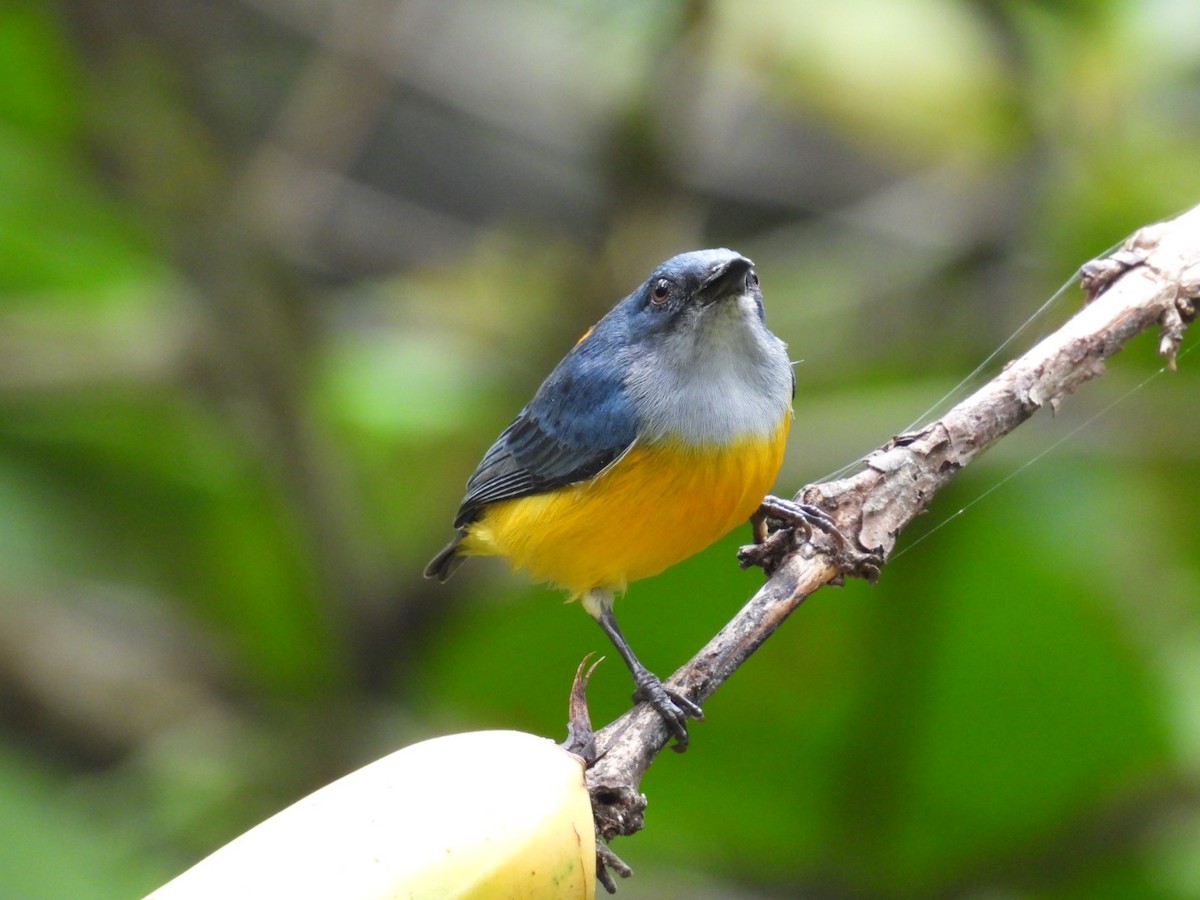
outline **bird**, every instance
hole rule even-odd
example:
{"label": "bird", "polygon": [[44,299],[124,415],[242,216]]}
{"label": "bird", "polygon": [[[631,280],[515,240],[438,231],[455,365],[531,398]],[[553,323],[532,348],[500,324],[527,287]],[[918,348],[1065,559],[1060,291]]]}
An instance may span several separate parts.
{"label": "bird", "polygon": [[681,693],[667,688],[638,658],[616,622],[613,602],[630,582],[650,577],[701,551],[756,514],[780,469],[793,416],[794,375],[786,344],[766,327],[762,292],[754,262],[736,251],[720,248],[681,253],[659,264],[642,284],[619,302],[580,338],[486,452],[471,477],[453,523],[454,537],[425,568],[425,576],[445,582],[468,556],[499,556],[534,580],[565,589],[602,628],[634,677],[634,702],[647,701],[659,712],[680,751],[688,746],[687,718],[703,718],[701,707]]}

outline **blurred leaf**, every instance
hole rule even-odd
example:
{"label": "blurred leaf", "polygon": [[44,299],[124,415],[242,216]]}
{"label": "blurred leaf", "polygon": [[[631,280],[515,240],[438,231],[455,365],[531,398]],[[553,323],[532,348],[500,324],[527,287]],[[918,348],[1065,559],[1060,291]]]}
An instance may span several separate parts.
{"label": "blurred leaf", "polygon": [[0,747],[0,837],[0,892],[12,897],[54,900],[68,896],[80,900],[140,896],[160,879],[164,881],[171,874],[137,858],[132,836],[114,825],[113,819],[72,803],[68,792],[48,781],[42,769]]}

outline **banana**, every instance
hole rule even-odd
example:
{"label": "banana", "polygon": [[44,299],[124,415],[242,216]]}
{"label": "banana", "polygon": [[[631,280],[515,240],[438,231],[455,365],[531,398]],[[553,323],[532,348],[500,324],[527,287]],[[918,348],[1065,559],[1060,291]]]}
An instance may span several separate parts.
{"label": "banana", "polygon": [[325,900],[381,900],[391,898],[595,898],[596,848],[592,813],[581,760],[547,739],[515,731],[482,731],[435,738],[401,749],[324,787],[246,832],[150,895],[147,900],[208,900],[212,898],[321,898]]}

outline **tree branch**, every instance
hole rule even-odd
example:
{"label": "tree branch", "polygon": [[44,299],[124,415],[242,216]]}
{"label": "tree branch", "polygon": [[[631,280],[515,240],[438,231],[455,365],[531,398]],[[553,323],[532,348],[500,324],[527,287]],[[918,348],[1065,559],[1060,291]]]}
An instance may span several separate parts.
{"label": "tree branch", "polygon": [[[1156,324],[1160,327],[1159,351],[1172,369],[1185,326],[1195,317],[1200,293],[1200,205],[1177,218],[1139,230],[1115,254],[1085,264],[1080,278],[1089,303],[1060,329],[1006,367],[998,376],[936,421],[918,431],[894,437],[864,459],[862,470],[845,478],[804,488],[796,498],[826,511],[852,546],[846,549],[825,533],[789,534],[781,564],[735,617],[665,684],[702,704],[812,592],[845,574],[860,574],[846,554],[875,554],[882,563],[892,551],[899,534],[961,469],[1044,406],[1055,407],[1084,383],[1104,373],[1106,361],[1133,336]],[[646,799],[638,790],[641,778],[670,736],[658,713],[642,703],[594,734],[596,758],[587,775],[599,835],[606,841],[641,830]]]}

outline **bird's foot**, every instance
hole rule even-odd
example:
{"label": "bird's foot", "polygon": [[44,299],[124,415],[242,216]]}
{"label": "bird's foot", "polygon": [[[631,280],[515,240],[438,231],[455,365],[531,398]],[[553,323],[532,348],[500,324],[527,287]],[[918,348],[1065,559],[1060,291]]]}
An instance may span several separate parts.
{"label": "bird's foot", "polygon": [[675,739],[672,749],[680,753],[686,750],[689,740],[686,724],[688,717],[703,720],[702,708],[677,691],[665,687],[657,676],[647,670],[634,676],[637,687],[633,695],[634,702],[646,701],[660,714]]}
{"label": "bird's foot", "polygon": [[843,573],[863,577],[872,582],[876,579],[883,561],[879,554],[861,551],[844,535],[831,517],[817,506],[768,495],[751,519],[755,543],[739,548],[738,557],[741,567],[759,566],[770,576],[787,555],[795,549],[798,535],[802,537],[811,555],[814,537],[817,532],[827,536],[833,544],[829,549],[836,557]]}
{"label": "bird's foot", "polygon": [[755,524],[757,541],[760,534],[766,535],[769,521],[775,521],[783,527],[789,527],[803,531],[806,535],[811,536],[814,529],[827,533],[841,546],[848,542],[832,518],[822,509],[812,504],[798,502],[767,494],[752,520]]}
{"label": "bird's foot", "polygon": [[828,514],[816,506],[767,495],[751,519],[754,543],[739,548],[738,559],[742,567],[759,566],[770,576],[793,548],[797,534],[810,541],[815,530],[830,535],[839,553],[848,545],[848,541]]}

